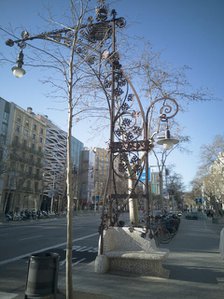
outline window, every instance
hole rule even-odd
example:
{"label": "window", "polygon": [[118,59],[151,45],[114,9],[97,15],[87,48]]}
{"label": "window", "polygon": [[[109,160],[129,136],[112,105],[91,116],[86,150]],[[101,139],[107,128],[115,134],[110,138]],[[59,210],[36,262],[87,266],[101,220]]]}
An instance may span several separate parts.
{"label": "window", "polygon": [[2,134],[4,135],[8,134],[7,133],[8,126],[4,123],[2,123]]}
{"label": "window", "polygon": [[40,165],[41,165],[41,158],[37,158],[37,164]]}
{"label": "window", "polygon": [[0,146],[1,146],[5,145],[6,141],[6,136],[2,134],[0,136]]}
{"label": "window", "polygon": [[15,132],[18,133],[20,132],[20,125],[16,125]]}
{"label": "window", "polygon": [[30,166],[28,170],[28,174],[31,175],[32,173],[32,167]]}
{"label": "window", "polygon": [[29,134],[29,133],[28,129],[24,129],[24,138],[28,138]]}
{"label": "window", "polygon": [[43,128],[40,128],[40,134],[43,135]]}
{"label": "window", "polygon": [[21,123],[21,118],[22,117],[18,116],[17,115],[16,122]]}
{"label": "window", "polygon": [[8,123],[9,117],[9,113],[5,111],[3,115],[3,122]]}
{"label": "window", "polygon": [[35,186],[34,186],[36,194],[39,190],[39,187],[38,189],[39,185],[38,182],[35,182]]}
{"label": "window", "polygon": [[13,143],[13,145],[18,145],[19,143],[19,137],[18,136],[14,136]]}
{"label": "window", "polygon": [[36,135],[34,133],[32,136],[33,141],[34,140],[36,140]]}
{"label": "window", "polygon": [[0,162],[3,158],[3,150],[4,149],[0,148]]}
{"label": "window", "polygon": [[30,189],[31,185],[31,181],[29,179],[27,182],[27,188]]}
{"label": "window", "polygon": [[21,163],[20,166],[21,172],[24,173],[24,164]]}
{"label": "window", "polygon": [[33,130],[36,131],[37,129],[37,125],[35,124],[33,124]]}
{"label": "window", "polygon": [[41,136],[40,138],[40,142],[42,145],[43,141],[43,138]]}

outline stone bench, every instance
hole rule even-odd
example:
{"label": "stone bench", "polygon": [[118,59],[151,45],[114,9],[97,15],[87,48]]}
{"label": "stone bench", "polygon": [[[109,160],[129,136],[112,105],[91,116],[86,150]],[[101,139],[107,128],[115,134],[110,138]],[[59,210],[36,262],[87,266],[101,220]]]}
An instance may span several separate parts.
{"label": "stone bench", "polygon": [[95,271],[99,273],[104,273],[110,271],[118,271],[146,275],[164,277],[169,277],[169,271],[163,268],[162,264],[168,255],[169,251],[165,249],[158,249],[155,244],[154,240],[144,239],[146,238],[141,237],[142,229],[136,228],[133,230],[126,227],[112,227],[104,231],[103,244],[103,256],[98,251],[98,255],[95,261]]}

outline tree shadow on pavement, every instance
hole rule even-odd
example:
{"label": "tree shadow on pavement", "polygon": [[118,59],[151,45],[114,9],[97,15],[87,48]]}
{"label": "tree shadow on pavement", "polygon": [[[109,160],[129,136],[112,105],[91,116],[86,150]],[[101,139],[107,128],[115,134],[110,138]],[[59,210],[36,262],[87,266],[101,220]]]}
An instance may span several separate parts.
{"label": "tree shadow on pavement", "polygon": [[211,283],[216,284],[218,283],[217,278],[220,278],[224,279],[224,273],[222,272],[216,271],[206,268],[190,267],[174,265],[166,265],[165,267],[170,271],[170,275],[169,278],[172,279],[176,280],[189,281],[199,283]]}

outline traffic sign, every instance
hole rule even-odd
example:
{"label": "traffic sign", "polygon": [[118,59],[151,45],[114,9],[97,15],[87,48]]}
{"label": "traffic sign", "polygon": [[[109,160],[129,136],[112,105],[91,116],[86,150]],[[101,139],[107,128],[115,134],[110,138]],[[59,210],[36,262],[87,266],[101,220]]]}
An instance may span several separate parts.
{"label": "traffic sign", "polygon": [[[141,175],[140,180],[144,182],[146,179],[146,172],[144,169]],[[150,168],[149,166],[148,173],[148,181],[151,181],[151,173]]]}

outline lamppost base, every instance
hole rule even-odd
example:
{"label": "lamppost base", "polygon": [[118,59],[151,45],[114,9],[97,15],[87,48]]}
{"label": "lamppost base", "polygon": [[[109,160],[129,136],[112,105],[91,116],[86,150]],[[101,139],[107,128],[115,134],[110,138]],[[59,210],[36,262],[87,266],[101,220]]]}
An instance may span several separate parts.
{"label": "lamppost base", "polygon": [[107,273],[109,270],[109,258],[105,255],[98,255],[95,260],[95,272],[98,273],[102,273],[100,274]]}

